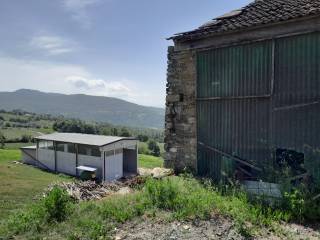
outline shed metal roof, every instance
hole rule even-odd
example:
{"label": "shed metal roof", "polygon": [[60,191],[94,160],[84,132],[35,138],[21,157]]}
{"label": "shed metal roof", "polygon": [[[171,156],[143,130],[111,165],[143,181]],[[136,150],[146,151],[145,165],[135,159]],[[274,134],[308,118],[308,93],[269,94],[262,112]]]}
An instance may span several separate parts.
{"label": "shed metal roof", "polygon": [[125,137],[108,136],[100,135],[85,134],[73,133],[51,133],[53,134],[44,135],[34,138],[40,140],[53,141],[71,143],[83,144],[86,145],[99,146],[99,147],[114,143],[123,140],[136,140],[135,138]]}
{"label": "shed metal roof", "polygon": [[255,1],[246,6],[241,9],[232,11],[214,19],[208,22],[196,29],[191,31],[177,34],[169,39],[180,40],[189,40],[202,38],[214,34],[239,30],[257,26],[286,21],[292,19],[293,19],[320,14],[320,0],[255,0]]}

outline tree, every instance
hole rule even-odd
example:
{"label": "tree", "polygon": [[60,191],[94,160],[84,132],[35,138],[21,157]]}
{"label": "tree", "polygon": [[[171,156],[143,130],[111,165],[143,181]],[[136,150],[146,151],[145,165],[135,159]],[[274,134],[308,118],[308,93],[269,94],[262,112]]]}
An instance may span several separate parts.
{"label": "tree", "polygon": [[118,129],[117,128],[113,128],[112,131],[112,135],[114,136],[118,136]]}
{"label": "tree", "polygon": [[138,137],[139,141],[143,142],[147,142],[149,138],[147,135],[139,134]]}
{"label": "tree", "polygon": [[30,135],[24,134],[23,136],[22,134],[21,141],[22,143],[26,143],[31,142],[32,138],[32,136]]}
{"label": "tree", "polygon": [[155,156],[159,157],[160,155],[160,148],[158,144],[155,140],[150,140],[148,143],[148,147],[152,155]]}
{"label": "tree", "polygon": [[2,148],[4,148],[6,139],[2,132],[0,132],[0,148],[4,149]]}
{"label": "tree", "polygon": [[121,133],[120,136],[125,137],[130,137],[131,135],[128,129],[124,127],[121,129]]}

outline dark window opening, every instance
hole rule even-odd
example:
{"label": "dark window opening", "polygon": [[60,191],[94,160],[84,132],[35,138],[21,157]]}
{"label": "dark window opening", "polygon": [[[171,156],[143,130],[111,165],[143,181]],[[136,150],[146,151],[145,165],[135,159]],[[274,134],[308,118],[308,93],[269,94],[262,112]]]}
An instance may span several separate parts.
{"label": "dark window opening", "polygon": [[101,151],[100,153],[99,147],[94,146],[82,145],[79,144],[78,147],[78,154],[83,155],[98,157],[102,156],[101,155]]}
{"label": "dark window opening", "polygon": [[[282,174],[282,177],[293,177],[302,175],[306,173],[307,172],[304,166],[304,158],[305,158],[304,154],[293,150],[284,149],[278,148],[280,149],[276,149],[276,163],[280,168],[280,174]],[[285,176],[284,173],[285,173],[290,176]]]}
{"label": "dark window opening", "polygon": [[179,101],[182,102],[184,101],[184,94],[179,94]]}

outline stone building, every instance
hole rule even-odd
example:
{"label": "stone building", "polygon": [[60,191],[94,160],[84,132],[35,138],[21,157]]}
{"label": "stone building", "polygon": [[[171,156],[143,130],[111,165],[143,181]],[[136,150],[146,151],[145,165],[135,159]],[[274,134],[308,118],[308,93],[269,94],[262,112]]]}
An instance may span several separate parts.
{"label": "stone building", "polygon": [[320,110],[319,106],[320,88],[320,0],[256,0],[249,5],[216,18],[189,32],[177,34],[170,38],[175,43],[168,50],[165,146],[166,151],[165,166],[172,167],[178,172],[186,168],[193,169],[200,175],[210,176],[220,181],[225,175],[243,179],[264,179],[276,182],[275,171],[285,164],[290,165],[292,172],[297,176],[310,176],[315,180],[320,181],[320,127]]}

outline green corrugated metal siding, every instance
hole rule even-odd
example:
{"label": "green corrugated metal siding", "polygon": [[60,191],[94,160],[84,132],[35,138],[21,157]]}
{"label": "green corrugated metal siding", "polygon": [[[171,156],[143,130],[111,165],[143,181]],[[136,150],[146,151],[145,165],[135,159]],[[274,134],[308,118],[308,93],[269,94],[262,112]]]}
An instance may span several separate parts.
{"label": "green corrugated metal siding", "polygon": [[[257,174],[258,178],[272,177],[275,164],[274,157],[275,151],[280,148],[298,151],[305,154],[305,166],[315,179],[320,182],[320,120],[320,110],[319,106],[320,92],[320,33],[315,33],[238,46],[204,51],[197,53],[197,119],[198,141],[198,170],[200,175],[209,175],[217,180],[221,179],[221,170],[231,173],[227,168],[234,169],[234,164],[224,163],[224,156],[229,155],[246,161],[257,167],[262,168],[262,172]],[[274,88],[271,86],[274,81]]]}
{"label": "green corrugated metal siding", "polygon": [[279,39],[276,42],[275,55],[275,90],[273,98],[273,144],[273,148],[281,148],[294,150],[305,154],[305,167],[312,175],[315,180],[320,183],[320,104],[320,33],[314,33],[294,37]]}
{"label": "green corrugated metal siding", "polygon": [[[197,103],[198,127],[198,142],[200,143],[249,162],[257,166],[264,166],[266,158],[270,158],[270,152],[268,144],[269,125],[268,122],[270,105],[267,97],[270,93],[271,86],[269,81],[272,76],[272,41],[255,43],[251,45],[244,45],[212,50],[198,53],[197,57],[198,71],[197,94],[198,99]],[[235,164],[225,164],[221,153],[206,149],[206,154],[198,153],[198,167],[199,173],[211,174],[212,178],[219,179],[221,175],[221,169],[225,172],[232,172],[225,168],[232,167],[232,171]],[[211,169],[213,164],[219,169]],[[204,149],[203,145],[198,148]],[[244,99],[234,99],[234,97],[240,98]]]}
{"label": "green corrugated metal siding", "polygon": [[200,52],[197,57],[198,67],[198,83],[197,94],[199,98],[222,97],[247,96],[270,94],[270,80],[272,72],[271,62],[272,60],[272,41],[262,42],[249,45],[243,45]]}

